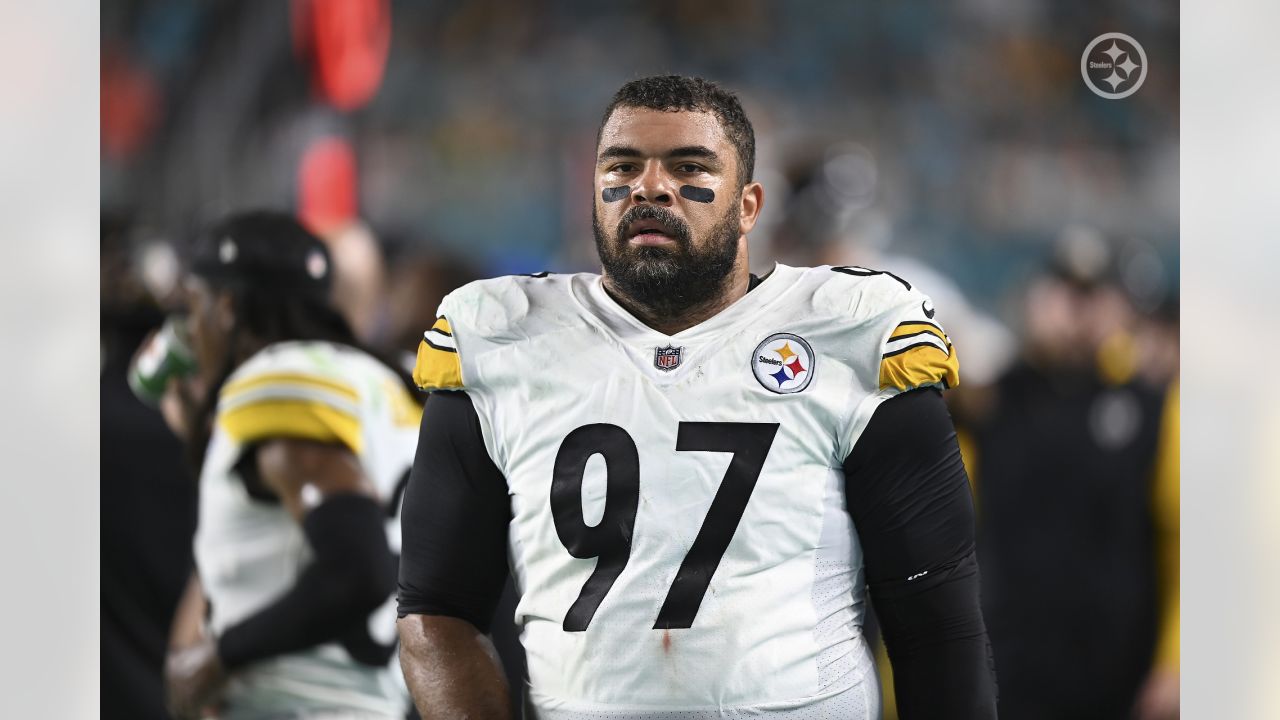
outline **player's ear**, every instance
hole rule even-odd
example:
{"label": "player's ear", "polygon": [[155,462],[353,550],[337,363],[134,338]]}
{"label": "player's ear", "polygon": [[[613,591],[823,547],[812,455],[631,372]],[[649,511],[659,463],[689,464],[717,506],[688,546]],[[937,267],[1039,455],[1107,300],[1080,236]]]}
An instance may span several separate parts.
{"label": "player's ear", "polygon": [[743,188],[740,206],[740,235],[746,235],[751,231],[756,223],[764,203],[764,193],[763,186],[758,182],[750,182]]}

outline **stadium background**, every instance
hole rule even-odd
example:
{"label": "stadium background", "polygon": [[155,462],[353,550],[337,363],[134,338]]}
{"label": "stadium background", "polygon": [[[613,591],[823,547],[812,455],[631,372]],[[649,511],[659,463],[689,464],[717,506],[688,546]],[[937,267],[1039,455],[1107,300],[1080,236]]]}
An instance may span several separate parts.
{"label": "stadium background", "polygon": [[[1176,377],[1178,244],[1178,10],[1160,2],[1071,4],[974,0],[959,3],[659,2],[632,5],[561,2],[405,2],[298,0],[290,3],[117,1],[101,7],[101,185],[104,327],[117,298],[145,296],[163,310],[192,231],[228,211],[262,205],[292,208],[346,256],[359,279],[349,298],[366,338],[390,350],[411,351],[442,293],[469,279],[511,272],[592,270],[590,173],[595,130],[608,97],[626,79],[664,72],[705,75],[739,92],[757,129],[757,174],[768,194],[760,227],[751,235],[753,266],[846,262],[921,267],[956,284],[950,290],[916,279],[933,296],[962,293],[974,312],[953,327],[970,389],[992,382],[1037,332],[1023,317],[1027,294],[1048,270],[1113,289],[1127,303],[1109,321],[1133,339],[1156,387]],[[179,565],[187,494],[140,489],[113,502],[153,507],[158,524],[102,524],[104,588],[117,567],[130,568],[132,588]],[[1080,79],[1079,54],[1094,36],[1119,29],[1142,42],[1151,66],[1141,91],[1122,101],[1093,96]],[[148,537],[164,542],[171,556],[144,560]],[[160,622],[162,599],[131,623]]]}

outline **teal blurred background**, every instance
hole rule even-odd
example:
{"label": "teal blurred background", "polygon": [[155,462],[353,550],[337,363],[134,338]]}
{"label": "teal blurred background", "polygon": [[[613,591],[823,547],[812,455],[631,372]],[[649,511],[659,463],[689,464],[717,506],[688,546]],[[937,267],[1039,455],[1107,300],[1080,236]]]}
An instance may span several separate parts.
{"label": "teal blurred background", "polygon": [[[1168,297],[1178,270],[1178,7],[1168,3],[1065,3],[992,0],[884,3],[731,1],[619,3],[484,0],[477,2],[218,2],[135,0],[102,6],[102,208],[124,213],[142,233],[182,243],[192,229],[231,209],[268,204],[362,218],[389,255],[455,256],[481,274],[594,268],[588,223],[594,133],[608,97],[626,80],[655,73],[700,74],[739,92],[755,125],[758,147],[757,177],[767,188],[765,212],[751,245],[758,269],[773,260],[802,264],[840,259],[866,248],[921,258],[955,282],[978,307],[999,313],[1002,299],[1046,259],[1066,229],[1082,225],[1143,266],[1139,301],[1149,310]],[[1080,79],[1080,53],[1093,37],[1120,28],[1143,43],[1151,67],[1141,91],[1120,102],[1093,96]],[[336,138],[353,168],[351,187],[317,147]]]}
{"label": "teal blurred background", "polygon": [[[950,2],[658,2],[298,0],[289,2],[125,0],[101,7],[101,290],[103,353],[127,358],[146,327],[182,307],[175,292],[187,246],[197,229],[234,210],[265,206],[292,209],[332,247],[338,272],[336,300],[365,342],[410,358],[444,293],[471,279],[515,272],[597,270],[590,226],[595,132],[609,97],[627,80],[662,73],[702,75],[738,92],[756,129],[756,178],[766,186],[765,212],[750,239],[753,270],[764,273],[771,265],[856,264],[894,271],[930,294],[961,358],[962,387],[948,394],[978,499],[987,612],[1005,697],[1054,703],[1053,689],[1014,672],[1049,657],[1045,672],[1105,696],[1119,718],[1144,701],[1143,719],[1177,714],[1178,463],[1175,401],[1179,366],[1180,16],[1176,3],[977,0]],[[1143,87],[1122,101],[1093,95],[1081,78],[1081,54],[1094,37],[1119,30],[1142,43],[1148,63]],[[129,545],[161,542],[155,526],[143,527],[123,511],[103,513],[103,573],[109,577],[138,563]],[[1039,573],[1046,554],[1078,570],[1028,585],[1018,572]],[[1074,609],[1079,631],[1045,610],[1052,603],[1082,596],[1093,605]],[[1096,709],[1102,702],[1081,689],[1073,699]],[[1172,629],[1174,656],[1157,662]],[[104,608],[104,623],[135,630]],[[1003,717],[1049,717],[1032,709]],[[1172,486],[1172,506],[1154,501]],[[1112,590],[1131,600],[1122,611]]]}

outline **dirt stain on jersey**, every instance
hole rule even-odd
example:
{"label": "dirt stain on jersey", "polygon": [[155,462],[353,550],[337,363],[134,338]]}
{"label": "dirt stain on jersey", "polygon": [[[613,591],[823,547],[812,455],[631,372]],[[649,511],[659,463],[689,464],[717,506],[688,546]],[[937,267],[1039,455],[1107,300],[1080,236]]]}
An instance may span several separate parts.
{"label": "dirt stain on jersey", "polygon": [[670,652],[672,641],[669,629],[664,629],[662,639],[663,652],[669,654]]}

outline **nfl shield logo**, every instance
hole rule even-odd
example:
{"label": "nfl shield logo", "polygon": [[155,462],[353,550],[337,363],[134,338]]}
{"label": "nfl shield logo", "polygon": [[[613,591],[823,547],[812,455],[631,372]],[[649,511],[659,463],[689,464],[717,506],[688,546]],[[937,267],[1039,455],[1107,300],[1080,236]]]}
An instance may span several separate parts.
{"label": "nfl shield logo", "polygon": [[654,364],[657,369],[665,371],[670,371],[675,369],[681,364],[683,347],[673,347],[669,345],[655,350]]}

